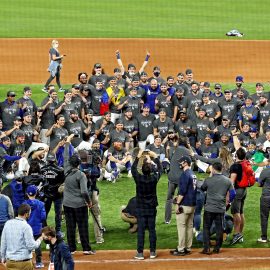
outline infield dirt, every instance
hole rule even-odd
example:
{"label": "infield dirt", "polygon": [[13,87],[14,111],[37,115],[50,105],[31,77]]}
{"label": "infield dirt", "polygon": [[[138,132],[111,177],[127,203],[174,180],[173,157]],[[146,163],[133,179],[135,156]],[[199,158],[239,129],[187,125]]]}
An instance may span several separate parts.
{"label": "infield dirt", "polygon": [[[236,76],[240,74],[244,76],[245,82],[255,82],[259,81],[264,82],[269,80],[270,60],[270,41],[212,40],[188,40],[166,39],[59,39],[60,43],[59,51],[63,54],[67,55],[63,63],[63,69],[61,73],[61,80],[63,84],[69,84],[77,82],[77,74],[82,71],[86,71],[89,75],[95,62],[100,62],[104,68],[107,74],[112,74],[114,69],[117,65],[115,51],[119,48],[125,68],[129,63],[133,63],[139,68],[143,61],[147,50],[152,54],[146,71],[151,76],[153,66],[157,65],[161,67],[161,75],[166,78],[166,76],[171,75],[175,76],[179,72],[184,72],[186,68],[192,68],[194,73],[194,78],[198,81],[225,82],[233,82]],[[2,60],[0,67],[0,84],[44,84],[50,74],[46,71],[48,65],[48,53],[52,39],[0,39],[0,56]]]}

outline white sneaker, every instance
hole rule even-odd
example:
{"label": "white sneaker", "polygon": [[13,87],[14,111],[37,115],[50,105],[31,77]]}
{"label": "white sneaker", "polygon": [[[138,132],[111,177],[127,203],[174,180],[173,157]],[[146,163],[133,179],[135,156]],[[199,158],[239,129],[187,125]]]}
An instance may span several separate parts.
{"label": "white sneaker", "polygon": [[130,178],[132,178],[133,177],[130,169],[128,172],[128,173],[127,177]]}
{"label": "white sneaker", "polygon": [[267,239],[264,239],[261,238],[257,239],[257,242],[260,243],[267,243],[268,242]]}

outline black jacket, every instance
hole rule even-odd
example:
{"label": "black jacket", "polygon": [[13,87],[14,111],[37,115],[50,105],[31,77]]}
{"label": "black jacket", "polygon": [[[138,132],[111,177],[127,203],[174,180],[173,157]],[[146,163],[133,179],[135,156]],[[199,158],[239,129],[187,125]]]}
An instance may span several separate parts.
{"label": "black jacket", "polygon": [[46,184],[44,187],[44,193],[45,197],[49,198],[54,200],[59,198],[62,196],[58,191],[58,187],[63,183],[65,179],[64,172],[63,168],[57,166],[57,165],[49,163],[43,167],[42,167],[41,171],[43,175],[46,180]]}
{"label": "black jacket", "polygon": [[136,158],[133,164],[131,169],[136,185],[136,198],[137,204],[138,214],[144,215],[148,215],[155,214],[156,212],[156,208],[158,205],[157,194],[156,189],[157,183],[161,175],[162,171],[162,167],[160,162],[158,158],[154,159],[154,161],[157,166],[156,170],[152,173],[149,175],[144,175],[138,171],[137,164],[138,166],[138,158]]}

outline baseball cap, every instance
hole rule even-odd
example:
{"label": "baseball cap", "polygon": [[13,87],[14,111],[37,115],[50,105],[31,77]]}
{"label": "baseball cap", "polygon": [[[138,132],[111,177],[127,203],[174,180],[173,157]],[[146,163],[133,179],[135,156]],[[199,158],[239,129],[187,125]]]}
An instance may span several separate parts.
{"label": "baseball cap", "polygon": [[123,121],[121,119],[117,119],[115,123],[115,125],[119,124],[123,124]]}
{"label": "baseball cap", "polygon": [[101,81],[103,84],[102,78],[98,77],[97,77],[95,81],[95,83],[99,83],[98,82],[100,83]]}
{"label": "baseball cap", "polygon": [[108,79],[109,82],[113,80],[116,80],[116,77],[114,76],[110,76]]}
{"label": "baseball cap", "polygon": [[159,114],[161,112],[166,112],[165,108],[160,108],[159,110]]}
{"label": "baseball cap", "polygon": [[143,108],[150,108],[150,105],[147,103],[146,102],[143,106]]}
{"label": "baseball cap", "polygon": [[262,86],[263,88],[263,84],[259,82],[257,82],[256,84],[256,88],[258,86]]}
{"label": "baseball cap", "polygon": [[178,92],[184,92],[185,90],[183,87],[179,86],[178,85],[175,91]]}
{"label": "baseball cap", "polygon": [[1,138],[1,141],[4,142],[5,141],[9,141],[11,139],[7,136],[5,136]]}
{"label": "baseball cap", "polygon": [[70,112],[70,116],[72,114],[77,114],[79,113],[75,110],[71,110]]}
{"label": "baseball cap", "polygon": [[140,76],[141,75],[142,76],[147,76],[148,75],[145,71],[141,72]]}
{"label": "baseball cap", "polygon": [[255,127],[250,127],[249,133],[250,132],[254,132],[254,133],[258,131],[259,130]]}
{"label": "baseball cap", "polygon": [[176,132],[173,130],[175,129],[169,129],[168,132],[168,134],[172,133],[171,134]]}
{"label": "baseball cap", "polygon": [[247,96],[245,99],[245,100],[249,99],[249,100],[253,101],[253,98],[251,96]]}
{"label": "baseball cap", "polygon": [[201,108],[200,106],[199,111],[202,111],[206,112],[206,109],[202,107]]}
{"label": "baseball cap", "polygon": [[243,76],[239,75],[236,77],[236,82],[243,82]]}
{"label": "baseball cap", "polygon": [[163,82],[159,85],[162,86],[166,86],[167,88],[167,83],[165,82]]}
{"label": "baseball cap", "polygon": [[31,88],[29,86],[25,86],[23,90],[24,92],[31,91]]}
{"label": "baseball cap", "polygon": [[204,87],[210,87],[210,83],[208,82],[204,82]]}
{"label": "baseball cap", "polygon": [[221,84],[217,83],[216,83],[214,87],[216,89],[221,89],[222,88]]}
{"label": "baseball cap", "polygon": [[131,63],[129,64],[128,65],[128,69],[132,68],[136,68],[137,67],[133,64]]}
{"label": "baseball cap", "polygon": [[158,66],[154,66],[153,71],[157,70],[160,71],[160,67]]}
{"label": "baseball cap", "polygon": [[114,142],[121,142],[122,144],[122,140],[120,138],[116,138],[115,137]]}
{"label": "baseball cap", "polygon": [[22,121],[22,118],[20,116],[16,116],[15,119],[15,120]]}
{"label": "baseball cap", "polygon": [[101,64],[99,63],[95,63],[94,66],[94,68],[102,68]]}
{"label": "baseball cap", "polygon": [[185,114],[187,113],[183,110],[182,110],[178,113],[181,114]]}
{"label": "baseball cap", "polygon": [[209,97],[209,94],[208,93],[204,93],[203,92],[202,97]]}
{"label": "baseball cap", "polygon": [[28,111],[27,111],[23,114],[23,118],[24,117],[31,115],[32,114]]}
{"label": "baseball cap", "polygon": [[222,120],[229,120],[229,117],[226,115],[225,114],[222,118]]}
{"label": "baseball cap", "polygon": [[225,95],[227,93],[232,93],[231,90],[228,89],[224,90]]}
{"label": "baseball cap", "polygon": [[184,76],[184,73],[180,72],[177,74],[177,77],[182,76]]}
{"label": "baseball cap", "polygon": [[261,93],[260,98],[264,98],[268,99],[267,95],[266,94],[262,94]]}
{"label": "baseball cap", "polygon": [[183,163],[184,162],[188,163],[188,165],[191,165],[191,161],[192,162],[190,158],[191,157],[185,156],[181,157],[178,161],[179,163]]}
{"label": "baseball cap", "polygon": [[13,91],[11,90],[7,92],[7,98],[8,96],[15,97],[16,95],[17,94]]}
{"label": "baseball cap", "polygon": [[25,132],[21,130],[18,130],[16,136],[17,137],[24,137],[25,136]]}
{"label": "baseball cap", "polygon": [[29,185],[26,190],[26,193],[31,196],[36,195],[38,190],[36,186],[34,185]]}
{"label": "baseball cap", "polygon": [[193,73],[191,69],[186,69],[185,73],[187,74],[185,75],[192,74]]}
{"label": "baseball cap", "polygon": [[90,88],[88,84],[84,85],[83,86],[81,89],[83,91],[90,91]]}
{"label": "baseball cap", "polygon": [[132,108],[131,107],[127,107],[125,111],[126,112],[132,112]]}
{"label": "baseball cap", "polygon": [[74,84],[73,83],[72,88],[76,89],[80,89],[80,85],[78,84]]}
{"label": "baseball cap", "polygon": [[86,112],[86,114],[89,114],[93,115],[93,113],[94,113],[92,109],[87,109]]}
{"label": "baseball cap", "polygon": [[136,81],[140,81],[139,77],[138,76],[134,76],[132,79],[132,82]]}
{"label": "baseball cap", "polygon": [[64,92],[64,95],[68,94],[66,93],[70,93],[72,92],[68,89],[67,88]]}

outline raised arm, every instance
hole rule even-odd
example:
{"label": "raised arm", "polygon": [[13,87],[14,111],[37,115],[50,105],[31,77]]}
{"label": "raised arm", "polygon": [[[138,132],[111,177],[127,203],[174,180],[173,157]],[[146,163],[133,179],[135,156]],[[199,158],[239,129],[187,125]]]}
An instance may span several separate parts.
{"label": "raised arm", "polygon": [[145,59],[139,71],[140,74],[143,72],[148,63],[150,57],[150,53],[147,51]]}

